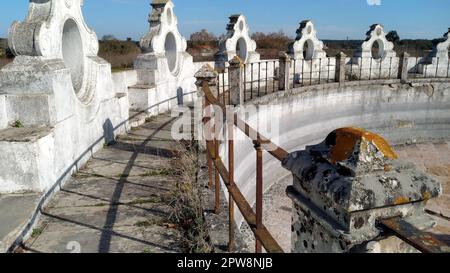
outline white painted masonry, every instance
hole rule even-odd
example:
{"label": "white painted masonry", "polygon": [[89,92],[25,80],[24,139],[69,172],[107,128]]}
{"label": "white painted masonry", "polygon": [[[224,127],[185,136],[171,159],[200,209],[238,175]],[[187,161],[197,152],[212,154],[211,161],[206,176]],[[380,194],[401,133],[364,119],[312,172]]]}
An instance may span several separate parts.
{"label": "white painted masonry", "polygon": [[225,36],[219,43],[219,52],[215,55],[216,61],[216,68],[223,68],[227,66],[227,63],[237,55],[242,59],[245,64],[254,63],[260,61],[260,54],[256,52],[257,45],[255,41],[251,39],[250,34],[250,29],[247,23],[247,18],[243,15],[239,14],[230,16],[230,21],[226,28],[227,32]]}
{"label": "white painted masonry", "polygon": [[[0,193],[12,193],[28,191],[45,192],[51,189],[57,182],[62,183],[97,150],[106,142],[113,140],[115,135],[125,133],[128,125],[128,98],[126,93],[117,94],[112,78],[110,64],[97,57],[98,43],[96,34],[86,26],[81,12],[82,0],[52,0],[50,1],[32,1],[29,5],[29,14],[23,22],[14,22],[10,30],[9,37],[10,47],[16,56],[15,60],[0,71],[0,128],[6,128],[0,132]],[[24,128],[12,128],[15,121]]]}
{"label": "white painted masonry", "polygon": [[[334,81],[335,75],[336,57],[328,57],[324,49],[324,43],[318,39],[316,30],[313,22],[309,20],[305,20],[300,23],[300,27],[297,31],[297,36],[294,43],[289,47],[289,54],[294,61],[295,69],[295,81],[298,83],[312,79],[316,81],[320,78],[322,82],[325,80]],[[292,73],[294,73],[293,69]]]}
{"label": "white painted masonry", "polygon": [[[151,114],[156,114],[166,112],[179,103],[179,98],[196,90],[194,74],[195,72],[192,56],[186,52],[187,43],[184,37],[179,33],[177,17],[174,12],[174,5],[172,1],[168,0],[152,2],[152,10],[149,19],[150,27],[149,32],[142,37],[140,43],[143,53],[137,57],[134,63],[134,67],[137,73],[137,83],[129,87],[130,107],[132,110],[143,111],[147,111]],[[193,100],[192,96],[188,96],[185,100]],[[151,107],[160,103],[159,107]]]}
{"label": "white painted masonry", "polygon": [[[399,59],[394,49],[394,44],[386,39],[386,33],[383,26],[379,24],[373,24],[367,33],[366,39],[362,44],[360,48],[356,51],[353,57],[348,64],[346,69],[348,74],[351,74],[351,78],[358,79],[383,79],[396,78],[398,74],[399,63]],[[378,51],[375,50],[376,54],[374,56],[372,48],[378,44]]]}

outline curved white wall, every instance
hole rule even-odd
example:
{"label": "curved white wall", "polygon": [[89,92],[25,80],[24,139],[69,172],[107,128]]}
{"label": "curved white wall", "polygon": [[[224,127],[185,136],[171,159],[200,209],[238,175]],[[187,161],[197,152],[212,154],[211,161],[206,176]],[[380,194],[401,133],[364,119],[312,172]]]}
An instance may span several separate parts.
{"label": "curved white wall", "polygon": [[[402,84],[397,80],[393,80],[362,82],[351,82],[342,87],[337,84],[330,84],[307,87],[288,91],[283,91],[254,100],[253,103],[260,105],[280,105],[274,109],[260,108],[258,114],[280,122],[280,136],[266,135],[271,140],[289,152],[303,149],[307,145],[319,143],[332,131],[338,128],[352,126],[358,126],[375,132],[383,136],[392,144],[400,144],[410,142],[418,142],[450,138],[450,80],[428,82],[417,80],[410,84]],[[252,142],[249,139],[235,142],[235,177],[240,189],[250,202],[254,204],[255,196],[255,154]],[[264,185],[266,190],[281,178],[289,174],[276,159],[265,153],[264,158]],[[249,117],[249,124],[255,127],[255,113]],[[227,163],[226,152],[222,151],[223,158]],[[238,212],[236,220],[242,221],[242,217]]]}

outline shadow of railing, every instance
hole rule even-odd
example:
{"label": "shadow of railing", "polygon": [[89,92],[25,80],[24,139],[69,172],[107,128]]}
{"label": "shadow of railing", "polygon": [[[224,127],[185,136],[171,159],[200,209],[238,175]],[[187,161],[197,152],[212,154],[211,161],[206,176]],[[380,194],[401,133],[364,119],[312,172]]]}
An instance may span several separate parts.
{"label": "shadow of railing", "polygon": [[[108,141],[105,137],[111,138],[111,134],[115,135],[114,133],[125,126],[125,130],[128,122],[132,119],[142,114],[148,113],[149,111],[166,103],[169,103],[169,107],[171,101],[176,100],[180,105],[180,96],[178,92],[177,96],[166,99],[151,106],[146,109],[140,111],[129,117],[115,126],[112,126],[112,122],[108,119],[104,122],[103,129],[107,128],[110,132],[104,132],[103,136],[97,139],[70,164],[53,184],[40,198],[33,213],[28,222],[17,237],[17,238],[9,248],[7,252],[13,252],[15,248],[23,244],[23,239],[29,234],[33,227],[37,222],[41,214],[43,214],[43,208],[48,202],[51,197],[57,192],[62,189],[64,185],[69,179],[72,174],[80,170],[81,165],[87,161],[86,156],[92,157],[95,152],[95,148],[100,144]],[[110,243],[110,237],[104,235],[102,247]],[[197,93],[197,90],[183,94],[183,97]],[[107,221],[108,222],[114,220],[111,216]],[[121,192],[123,186],[116,190]],[[183,103],[182,99],[181,103]]]}

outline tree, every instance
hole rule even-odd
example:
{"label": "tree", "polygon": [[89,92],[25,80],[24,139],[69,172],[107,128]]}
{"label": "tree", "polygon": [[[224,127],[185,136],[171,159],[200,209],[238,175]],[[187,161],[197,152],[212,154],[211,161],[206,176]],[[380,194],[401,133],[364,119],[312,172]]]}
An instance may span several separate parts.
{"label": "tree", "polygon": [[117,39],[114,35],[108,34],[109,35],[105,35],[102,37],[102,41],[110,41],[117,40]]}
{"label": "tree", "polygon": [[252,39],[256,41],[258,48],[275,49],[279,50],[280,51],[287,50],[287,47],[291,40],[282,30],[279,30],[281,31],[268,33],[256,32],[252,34]]}
{"label": "tree", "polygon": [[391,42],[396,43],[398,43],[400,40],[400,38],[397,32],[398,31],[393,30],[391,31],[386,35],[386,39]]}
{"label": "tree", "polygon": [[206,29],[202,29],[201,31],[193,33],[190,38],[191,41],[194,42],[207,42],[216,41],[217,39],[217,38],[214,34],[209,32]]}

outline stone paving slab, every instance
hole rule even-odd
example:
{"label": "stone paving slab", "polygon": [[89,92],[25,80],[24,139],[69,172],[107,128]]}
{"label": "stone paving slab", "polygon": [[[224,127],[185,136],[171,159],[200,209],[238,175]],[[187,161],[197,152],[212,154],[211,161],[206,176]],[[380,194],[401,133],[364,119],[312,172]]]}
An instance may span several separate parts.
{"label": "stone paving slab", "polygon": [[171,130],[161,130],[156,133],[154,133],[154,129],[150,129],[143,127],[141,127],[138,131],[134,130],[128,133],[128,135],[120,138],[123,139],[127,139],[132,138],[136,140],[145,140],[151,133],[152,135],[152,139],[157,140],[167,140],[171,139]]}
{"label": "stone paving slab", "polygon": [[155,225],[151,226],[118,226],[113,228],[101,229],[85,226],[56,219],[52,219],[48,225],[40,235],[35,238],[27,249],[30,252],[59,253],[64,253],[71,252],[71,245],[79,245],[82,253],[116,253],[127,252],[138,253],[149,252],[162,253],[181,252],[182,248],[176,248],[179,244],[180,236],[177,230]]}
{"label": "stone paving slab", "polygon": [[144,176],[151,171],[158,170],[170,169],[170,158],[138,153],[135,157],[133,156],[134,152],[119,150],[115,150],[111,149],[111,153],[117,154],[117,159],[99,158],[98,155],[81,170],[79,175],[92,175],[109,177],[114,178],[118,178],[132,176]]}
{"label": "stone paving slab", "polygon": [[[159,132],[172,124],[173,118],[163,115],[152,119],[140,128],[132,130],[133,135],[118,139],[116,143],[99,151],[64,187],[53,199],[44,210],[43,216],[29,241],[25,243],[24,250],[30,252],[71,252],[73,245],[80,246],[83,253],[100,252],[182,252],[182,231],[175,228],[168,220],[171,212],[169,193],[176,185],[178,178],[172,168],[174,159],[166,153],[166,150],[178,148],[177,142],[173,141],[168,134]],[[152,138],[160,133],[159,139]]]}
{"label": "stone paving slab", "polygon": [[123,205],[82,207],[75,207],[69,208],[65,207],[61,208],[53,208],[43,214],[49,217],[61,220],[67,223],[74,223],[85,227],[100,228],[111,228],[115,226],[128,226],[139,225],[144,222],[151,221],[149,222],[168,226],[168,222],[167,217],[169,216],[167,206],[162,204],[143,204],[134,206]]}
{"label": "stone paving slab", "polygon": [[[125,204],[133,203],[137,204],[150,199],[160,199],[164,194],[168,194],[171,190],[170,185],[176,181],[172,178],[166,177],[153,177],[151,181],[146,177],[129,177],[122,182],[118,179],[95,177],[84,178],[70,183],[61,191],[49,205],[49,207],[89,206],[95,203],[94,205]],[[113,197],[115,189],[119,184],[122,186],[120,197],[116,198]]]}
{"label": "stone paving slab", "polygon": [[24,194],[22,195],[0,195],[0,252],[2,253],[6,252],[17,236],[27,224],[30,218],[33,214],[36,208],[36,205],[40,197],[40,194]]}

